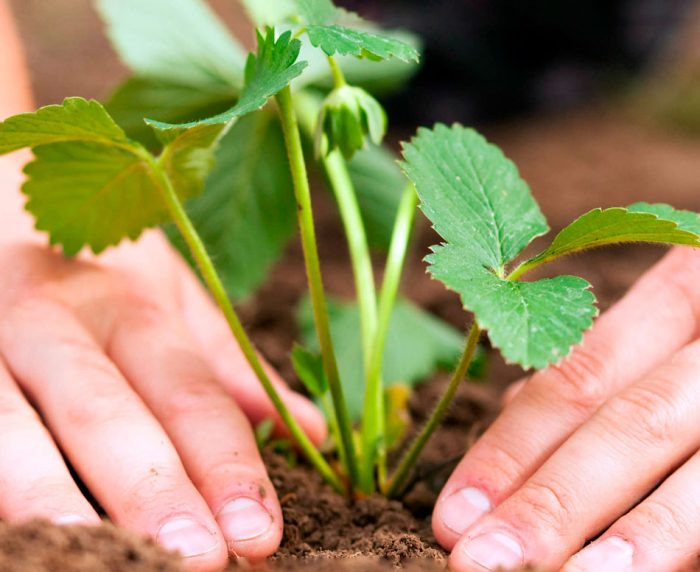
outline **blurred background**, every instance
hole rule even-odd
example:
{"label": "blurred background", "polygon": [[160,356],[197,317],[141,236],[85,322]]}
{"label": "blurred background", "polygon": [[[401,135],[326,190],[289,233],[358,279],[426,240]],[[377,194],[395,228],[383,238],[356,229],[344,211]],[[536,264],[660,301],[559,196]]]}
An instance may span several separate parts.
{"label": "blurred background", "polygon": [[[387,26],[408,29],[421,37],[424,44],[423,66],[403,90],[383,98],[390,113],[394,142],[411,134],[418,125],[457,120],[480,127],[516,161],[555,230],[591,207],[625,204],[634,201],[668,202],[677,207],[700,210],[700,0],[589,0],[585,2],[562,2],[558,0],[343,0],[337,2]],[[56,103],[66,96],[104,97],[128,75],[110,48],[89,0],[10,0],[25,40],[38,104]],[[250,44],[253,35],[249,24],[235,0],[211,0],[211,4],[243,42]],[[617,295],[650,261],[631,253],[617,259],[610,295]]]}

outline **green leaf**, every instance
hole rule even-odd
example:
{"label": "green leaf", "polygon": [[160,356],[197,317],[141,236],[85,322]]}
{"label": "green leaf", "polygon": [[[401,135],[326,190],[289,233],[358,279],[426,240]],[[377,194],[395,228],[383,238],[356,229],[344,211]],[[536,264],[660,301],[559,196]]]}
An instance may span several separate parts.
{"label": "green leaf", "polygon": [[203,0],[99,0],[97,6],[108,27],[108,34],[125,64],[138,75],[150,79],[158,79],[179,85],[219,88],[223,86],[241,87],[245,52]]}
{"label": "green leaf", "polygon": [[410,143],[404,145],[404,171],[417,187],[422,209],[437,231],[447,242],[460,247],[462,256],[469,258],[472,264],[485,266],[501,274],[505,265],[517,256],[532,239],[548,231],[546,222],[526,183],[520,177],[516,166],[504,156],[499,148],[489,143],[476,131],[457,125],[450,128],[444,125],[438,125],[432,130],[422,128]]}
{"label": "green leaf", "polygon": [[390,243],[396,214],[402,193],[408,182],[405,176],[399,168],[394,154],[384,147],[371,146],[367,149],[356,153],[354,157],[348,164],[349,172],[354,185],[366,230],[369,243],[373,248],[387,250]]}
{"label": "green leaf", "polygon": [[[565,228],[556,236],[550,246],[538,255],[526,262],[524,266],[537,265],[580,251],[612,244],[638,242],[700,246],[700,217],[695,213],[687,211],[676,211],[668,205],[651,205],[640,203],[627,209],[621,208],[594,209],[583,215]],[[689,228],[695,228],[695,232],[686,230],[680,226],[674,218],[684,221]]]}
{"label": "green leaf", "polygon": [[298,10],[299,14],[307,24],[314,25],[322,25],[334,23],[338,17],[342,16],[344,11],[337,8],[331,0],[298,0]]}
{"label": "green leaf", "polygon": [[291,31],[284,32],[276,41],[274,29],[268,28],[265,37],[257,31],[258,45],[257,55],[251,53],[248,58],[245,71],[245,84],[238,102],[229,110],[209,118],[182,124],[171,124],[150,120],[146,121],[157,130],[185,129],[204,124],[227,124],[238,118],[263,107],[269,98],[279,92],[304,70],[307,64],[303,61],[297,61],[301,45],[299,41],[291,38]]}
{"label": "green leaf", "polygon": [[67,256],[76,255],[86,243],[96,254],[127,237],[135,240],[145,228],[159,224],[166,218],[157,189],[152,181],[149,163],[134,152],[118,147],[90,142],[67,142],[34,148],[35,160],[24,168],[28,178],[22,190],[29,198],[25,208],[36,218],[36,229],[49,232],[51,244],[60,244]]}
{"label": "green leaf", "polygon": [[[390,321],[384,360],[383,373],[384,382],[387,387],[396,383],[415,384],[426,379],[438,368],[450,368],[457,362],[463,346],[463,335],[447,324],[405,300],[398,300]],[[353,419],[359,419],[362,414],[364,390],[364,380],[358,309],[356,305],[329,300],[329,310],[332,336],[337,355],[338,364],[349,409]],[[304,344],[316,352],[318,347],[309,300],[305,299],[300,306],[299,321]]]}
{"label": "green leaf", "polygon": [[685,210],[678,210],[667,204],[659,203],[655,204],[651,204],[643,202],[639,202],[629,206],[628,210],[632,212],[646,213],[650,213],[655,215],[662,219],[670,220],[676,223],[680,229],[700,236],[700,216],[696,212]]}
{"label": "green leaf", "polygon": [[[205,193],[187,203],[187,211],[214,259],[229,294],[236,299],[245,298],[263,282],[271,265],[279,258],[296,228],[296,213],[292,182],[281,128],[274,114],[264,110],[239,120],[221,142],[217,154],[217,165],[207,180]],[[168,235],[183,254],[188,257],[188,250],[176,229],[167,227]]]}
{"label": "green leaf", "polygon": [[321,355],[310,351],[302,346],[295,344],[292,351],[291,356],[292,365],[297,375],[312,396],[317,398],[321,398],[328,392],[329,388],[327,378],[325,374]]}
{"label": "green leaf", "polygon": [[35,147],[54,143],[76,141],[88,141],[116,146],[130,146],[126,135],[107,113],[99,102],[76,97],[68,98],[60,105],[50,105],[42,108],[35,112],[16,115],[0,123],[0,155],[26,147]]}
{"label": "green leaf", "polygon": [[590,327],[597,312],[593,295],[588,289],[591,285],[581,277],[565,276],[531,282],[520,282],[503,280],[487,269],[474,264],[463,256],[462,248],[451,245],[434,248],[434,253],[427,257],[432,275],[451,289],[460,294],[465,308],[473,311],[480,326],[488,331],[492,344],[500,349],[505,358],[526,368],[534,367],[541,368],[550,363],[557,362],[567,355],[574,344],[580,343],[584,331]]}
{"label": "green leaf", "polygon": [[183,199],[198,193],[212,164],[213,150],[222,126],[203,126],[167,140],[163,153],[158,162],[139,144],[131,142],[98,102],[69,97],[62,105],[47,106],[34,113],[15,116],[0,124],[0,141],[5,152],[27,146],[32,147],[36,159],[24,168],[28,178],[22,190],[29,197],[25,208],[35,216],[37,229],[48,231],[52,244],[61,244],[66,255],[74,255],[87,244],[97,253],[127,237],[135,240],[144,229],[160,224],[169,218],[162,200],[158,179],[160,167],[168,174],[176,191]]}
{"label": "green leaf", "polygon": [[254,432],[256,443],[259,449],[263,449],[269,442],[273,433],[275,425],[274,420],[270,418],[265,418],[255,426]]}
{"label": "green leaf", "polygon": [[336,25],[310,25],[307,29],[307,34],[312,45],[321,49],[329,56],[337,54],[377,60],[383,60],[395,58],[405,62],[418,62],[420,57],[418,51],[412,46],[394,38],[365,31],[358,30]]}
{"label": "green leaf", "polygon": [[152,129],[143,120],[148,117],[159,121],[172,123],[185,122],[218,114],[230,108],[237,99],[239,92],[236,88],[210,86],[206,88],[193,85],[180,85],[157,79],[132,77],[119,86],[110,97],[105,106],[109,113],[130,138],[137,140],[152,150],[158,147],[157,140]]}
{"label": "green leaf", "polygon": [[567,276],[527,283],[504,279],[505,268],[531,240],[548,229],[544,218],[513,163],[475,131],[458,126],[450,128],[439,124],[433,131],[422,129],[414,140],[404,147],[404,169],[416,186],[425,214],[448,244],[432,248],[434,253],[426,258],[432,276],[460,294],[464,307],[473,312],[480,327],[488,331],[492,344],[500,349],[506,359],[527,367],[543,367],[566,356],[573,345],[581,341],[583,333],[590,326],[597,311],[586,280]]}
{"label": "green leaf", "polygon": [[170,139],[162,140],[165,146],[158,162],[170,179],[179,197],[184,200],[199,195],[202,191],[207,177],[215,165],[215,151],[218,139],[224,129],[223,125],[200,125]]}

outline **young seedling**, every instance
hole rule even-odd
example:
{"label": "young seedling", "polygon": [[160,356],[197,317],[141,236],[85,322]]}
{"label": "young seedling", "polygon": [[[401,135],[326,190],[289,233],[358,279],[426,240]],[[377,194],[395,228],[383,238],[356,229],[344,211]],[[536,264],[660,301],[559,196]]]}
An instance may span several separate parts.
{"label": "young seedling", "polygon": [[[375,29],[326,0],[251,0],[248,6],[258,25],[271,24],[257,34],[257,51],[244,59],[239,47],[200,0],[101,0],[100,7],[123,59],[137,74],[116,94],[111,106],[141,143],[130,137],[98,102],[75,98],[0,122],[0,154],[29,146],[36,157],[26,168],[26,206],[39,228],[70,257],[89,246],[96,254],[126,238],[136,239],[145,228],[173,223],[249,363],[299,448],[327,481],[340,492],[399,494],[420,452],[443,417],[459,385],[473,364],[479,338],[484,330],[507,360],[537,369],[562,360],[590,326],[596,311],[587,281],[570,275],[524,283],[520,279],[530,270],[573,252],[613,243],[644,242],[700,246],[700,217],[662,205],[637,204],[627,208],[597,209],[582,216],[556,236],[548,249],[518,265],[515,261],[530,241],[547,231],[546,221],[513,164],[474,131],[460,126],[423,129],[404,149],[405,180],[385,166],[392,163],[376,149],[386,130],[386,117],[379,103],[349,77],[368,78],[350,65],[355,59],[417,61],[418,53],[413,46]],[[258,282],[288,236],[287,224],[271,224],[277,212],[296,215],[310,290],[306,311],[307,347],[295,346],[291,359],[301,381],[326,411],[340,463],[332,463],[314,446],[291,415],[270,380],[230,300],[227,286],[236,285],[245,291]],[[475,319],[447,390],[392,475],[388,475],[386,450],[405,432],[406,391],[396,387],[387,392],[386,382],[427,376],[437,364],[456,361],[454,333],[439,322],[396,298],[419,196],[425,214],[445,242],[427,258],[432,275],[458,294]],[[336,199],[347,237],[358,301],[356,309],[327,300],[321,273],[313,216],[304,140],[315,143],[316,159]],[[368,210],[362,206],[358,172],[356,160],[363,157],[384,182],[389,172],[395,193],[384,278],[377,293],[367,234]],[[146,120],[150,133],[125,118],[137,102],[162,101],[165,93],[168,101],[149,107],[158,117]],[[360,330],[355,359],[336,340]],[[323,100],[305,86],[330,78],[332,86]],[[270,439],[268,422],[257,430],[261,443]],[[223,272],[218,272],[205,245],[210,243]],[[253,255],[241,263],[246,236]],[[178,31],[184,24],[192,35],[184,42]],[[256,269],[241,282],[236,280],[250,265]],[[183,203],[194,198],[191,218]],[[244,199],[236,194],[239,185],[248,191]],[[159,41],[143,40],[146,29]],[[205,241],[196,228],[206,228]]]}

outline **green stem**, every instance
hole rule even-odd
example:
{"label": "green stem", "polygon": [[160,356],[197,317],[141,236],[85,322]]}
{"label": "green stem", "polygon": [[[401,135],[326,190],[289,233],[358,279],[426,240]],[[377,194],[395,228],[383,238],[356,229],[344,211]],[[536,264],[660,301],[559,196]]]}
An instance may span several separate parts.
{"label": "green stem", "polygon": [[340,214],[344,227],[349,249],[358,301],[365,373],[368,373],[373,340],[377,322],[377,302],[373,269],[365,229],[353,184],[344,159],[338,151],[334,151],[321,161],[337,201]]}
{"label": "green stem", "polygon": [[513,270],[506,278],[506,280],[511,281],[516,281],[526,273],[554,259],[555,257],[549,259],[545,258],[534,258],[526,261],[522,263]]}
{"label": "green stem", "polygon": [[232,305],[224,286],[206,249],[177,195],[169,178],[156,161],[149,157],[149,161],[158,177],[158,184],[163,198],[171,215],[188,246],[206,284],[223,313],[226,320],[248,363],[255,373],[279,415],[296,441],[311,463],[336,491],[344,492],[343,484],[307,436],[287,408],[266,372],[252,343],[244,329]]}
{"label": "green stem", "polygon": [[402,458],[388,485],[386,492],[388,497],[393,497],[400,493],[410,472],[422,450],[430,438],[432,434],[442,421],[462,380],[467,374],[477,346],[481,331],[475,322],[470,329],[464,351],[454,372],[446,390],[441,397],[427,422]]}
{"label": "green stem", "polygon": [[384,393],[382,378],[382,368],[387,335],[410,239],[418,198],[414,187],[411,183],[403,193],[397,213],[389,250],[379,301],[377,327],[371,343],[372,351],[366,381],[363,422],[362,427],[362,469],[360,485],[364,491],[371,492],[374,486],[374,465],[377,458],[380,485],[386,478],[386,445],[384,437],[385,430]]}
{"label": "green stem", "polygon": [[325,372],[327,376],[341,438],[339,446],[343,448],[351,484],[356,483],[358,478],[357,463],[352,434],[352,426],[341,384],[331,336],[325,295],[318,256],[309,185],[301,140],[290,87],[286,86],[276,97],[280,113],[297,203],[297,213],[315,323],[319,341]]}
{"label": "green stem", "polygon": [[347,85],[345,77],[336,59],[332,56],[328,56],[328,60],[331,70],[334,81],[335,88],[339,88]]}

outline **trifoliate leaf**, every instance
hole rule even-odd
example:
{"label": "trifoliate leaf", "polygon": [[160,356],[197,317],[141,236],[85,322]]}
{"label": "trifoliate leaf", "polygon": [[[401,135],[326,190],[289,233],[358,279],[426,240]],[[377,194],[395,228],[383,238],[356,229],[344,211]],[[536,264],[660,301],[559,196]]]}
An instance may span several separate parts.
{"label": "trifoliate leaf", "polygon": [[108,34],[124,63],[139,76],[151,79],[157,79],[180,85],[219,88],[223,86],[241,87],[245,52],[203,0],[100,0],[97,4],[100,13],[108,26]]}
{"label": "trifoliate leaf", "polygon": [[612,244],[638,242],[700,246],[700,215],[687,211],[677,211],[668,205],[652,205],[639,202],[628,209],[622,208],[593,209],[580,217],[561,231],[546,250],[525,263],[526,266],[537,265],[583,250]]}
{"label": "trifoliate leaf", "polygon": [[42,108],[35,112],[16,115],[0,123],[0,155],[26,147],[33,147],[61,142],[80,141],[88,141],[116,146],[122,145],[127,147],[130,145],[125,134],[98,102],[76,97],[66,98],[62,105],[50,105]]}
{"label": "trifoliate leaf", "polygon": [[66,255],[74,255],[87,244],[97,253],[125,238],[136,239],[145,228],[155,226],[167,220],[168,215],[162,198],[160,170],[168,174],[175,190],[183,199],[200,191],[206,173],[211,166],[213,149],[222,126],[205,126],[168,140],[161,158],[157,161],[139,144],[130,141],[98,102],[69,98],[62,105],[43,108],[35,113],[12,117],[0,124],[0,139],[4,153],[27,145],[33,148],[35,159],[24,168],[28,178],[22,189],[28,197],[26,208],[35,216],[37,229],[49,232],[51,244],[61,244]]}
{"label": "trifoliate leaf", "polygon": [[563,277],[526,283],[506,280],[504,267],[518,256],[530,241],[547,230],[544,218],[513,163],[506,159],[500,150],[471,129],[438,125],[433,131],[422,129],[414,140],[404,147],[404,170],[415,184],[425,213],[448,244],[433,248],[434,253],[427,257],[430,274],[460,295],[465,308],[473,312],[480,327],[487,330],[492,344],[500,349],[506,359],[527,367],[543,367],[566,356],[573,345],[581,341],[583,333],[592,323],[596,310],[588,282],[576,277]]}
{"label": "trifoliate leaf", "polygon": [[[211,254],[229,294],[236,299],[245,298],[263,282],[271,265],[279,258],[296,228],[296,210],[292,183],[282,131],[275,114],[264,110],[244,118],[234,125],[220,143],[215,167],[207,180],[205,193],[186,204],[187,211]],[[168,235],[183,254],[188,257],[188,250],[176,229],[168,227]]]}
{"label": "trifoliate leaf", "polygon": [[505,265],[517,256],[530,241],[548,230],[546,222],[526,183],[520,177],[515,165],[505,157],[499,148],[489,143],[474,130],[457,125],[450,128],[444,125],[438,125],[432,130],[420,129],[412,141],[404,146],[404,171],[417,187],[422,209],[438,233],[449,243],[460,246],[462,256],[475,265],[485,266],[500,274]]}
{"label": "trifoliate leaf", "polygon": [[239,99],[235,106],[220,114],[202,120],[179,124],[169,124],[151,120],[146,121],[158,130],[190,128],[202,124],[226,124],[264,106],[268,99],[283,89],[296,77],[301,74],[307,64],[302,61],[297,61],[301,45],[299,41],[291,38],[291,31],[285,32],[276,40],[274,29],[268,28],[265,36],[258,32],[258,54],[249,54],[245,70],[245,83]]}
{"label": "trifoliate leaf", "polygon": [[325,374],[321,354],[312,352],[302,346],[295,344],[291,354],[291,361],[296,374],[312,396],[317,398],[321,398],[328,392],[329,388],[327,378]]}
{"label": "trifoliate leaf", "polygon": [[310,25],[307,29],[307,34],[312,45],[321,49],[329,56],[337,54],[377,60],[396,58],[407,63],[419,61],[420,56],[417,50],[412,46],[394,38],[377,34],[336,25]]}
{"label": "trifoliate leaf", "polygon": [[[463,335],[454,328],[407,301],[399,299],[396,303],[390,322],[383,365],[383,379],[386,387],[399,383],[412,385],[425,380],[438,368],[450,368],[455,364],[463,348]],[[358,311],[357,305],[329,300],[329,312],[331,331],[344,390],[352,418],[358,419],[362,416],[364,393],[364,375]],[[309,300],[305,299],[299,309],[299,322],[304,344],[316,352],[318,347]]]}
{"label": "trifoliate leaf", "polygon": [[171,123],[186,122],[195,119],[219,114],[234,105],[239,95],[239,89],[225,86],[210,86],[206,88],[194,85],[181,85],[157,79],[132,77],[119,86],[110,97],[105,106],[108,112],[131,139],[135,139],[151,150],[159,147],[153,131],[143,120],[148,117],[159,121]]}
{"label": "trifoliate leaf", "polygon": [[427,257],[432,275],[451,289],[459,293],[466,308],[473,311],[480,326],[487,330],[492,344],[497,347],[508,361],[520,364],[526,368],[534,367],[541,368],[548,364],[557,362],[568,355],[572,346],[581,342],[584,331],[590,327],[597,312],[593,295],[588,289],[591,285],[581,277],[565,276],[531,282],[520,282],[503,280],[487,269],[474,264],[464,256],[461,247],[449,245],[434,248],[434,253]]}

